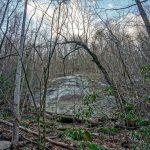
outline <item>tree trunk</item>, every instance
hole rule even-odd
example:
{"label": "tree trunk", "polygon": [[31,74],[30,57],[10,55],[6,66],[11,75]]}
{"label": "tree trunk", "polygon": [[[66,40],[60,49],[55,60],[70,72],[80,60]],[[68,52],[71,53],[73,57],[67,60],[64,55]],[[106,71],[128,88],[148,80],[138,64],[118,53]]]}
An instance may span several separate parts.
{"label": "tree trunk", "polygon": [[1,29],[4,21],[7,10],[10,2],[10,0],[7,0],[6,6],[1,20],[0,25],[0,29]]}
{"label": "tree trunk", "polygon": [[13,128],[13,136],[12,141],[13,145],[17,145],[17,144],[19,140],[19,128],[20,112],[20,103],[21,87],[21,82],[22,66],[23,54],[25,38],[25,26],[27,10],[27,2],[28,0],[25,1],[25,2],[23,18],[22,25],[20,41],[20,47],[19,45],[18,55],[17,68],[15,80],[15,89],[14,93],[13,110],[14,117]]}
{"label": "tree trunk", "polygon": [[140,1],[141,0],[135,0],[136,3],[141,16],[144,22],[147,32],[150,38],[150,22],[146,13]]}
{"label": "tree trunk", "polygon": [[[148,34],[150,40],[150,22],[146,13],[140,1],[141,0],[135,0],[136,3],[141,16],[145,25],[147,33],[148,33]],[[147,57],[150,58],[150,52],[144,52]]]}

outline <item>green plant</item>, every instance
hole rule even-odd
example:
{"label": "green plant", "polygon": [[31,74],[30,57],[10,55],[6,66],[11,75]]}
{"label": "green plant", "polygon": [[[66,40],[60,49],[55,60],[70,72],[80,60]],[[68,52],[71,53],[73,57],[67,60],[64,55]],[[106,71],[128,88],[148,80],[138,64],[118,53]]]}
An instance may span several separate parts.
{"label": "green plant", "polygon": [[110,128],[102,127],[98,129],[98,133],[99,132],[106,134],[114,135],[120,132],[120,129],[116,128]]}
{"label": "green plant", "polygon": [[95,101],[96,103],[97,93],[96,92],[93,92],[89,93],[86,95],[85,96],[83,99],[83,101],[84,107],[78,111],[79,112],[75,115],[79,118],[83,118],[81,119],[86,120],[91,117],[94,113],[95,108],[94,105]]}
{"label": "green plant", "polygon": [[133,127],[137,126],[138,119],[139,119],[137,115],[136,115],[134,111],[128,111],[130,112],[126,112],[128,113],[124,116],[125,124],[127,127]]}
{"label": "green plant", "polygon": [[150,64],[146,64],[148,65],[144,65],[141,69],[141,72],[143,75],[145,79],[150,79]]}
{"label": "green plant", "polygon": [[150,144],[149,143],[145,143],[139,144],[140,143],[136,144],[132,144],[132,150],[149,150],[150,148]]}
{"label": "green plant", "polygon": [[138,119],[138,116],[132,111],[128,112],[125,116],[125,120],[128,121],[136,121],[137,123]]}
{"label": "green plant", "polygon": [[89,143],[87,144],[88,150],[105,150],[103,147],[98,145],[94,143]]}
{"label": "green plant", "polygon": [[104,94],[113,96],[114,95],[114,91],[112,87],[110,86],[108,87],[107,87],[103,90]]}
{"label": "green plant", "polygon": [[149,102],[150,102],[150,95],[147,95],[145,98],[146,101]]}
{"label": "green plant", "polygon": [[146,127],[143,127],[139,129],[139,132],[143,138],[146,137],[144,138],[149,138],[150,141],[150,128]]}
{"label": "green plant", "polygon": [[132,111],[136,109],[135,108],[134,104],[127,102],[125,104],[125,108],[126,112]]}
{"label": "green plant", "polygon": [[149,124],[148,120],[139,118],[137,121],[137,125],[140,126],[147,126]]}
{"label": "green plant", "polygon": [[141,127],[143,128],[138,129],[140,130],[134,131],[130,134],[133,134],[131,135],[134,140],[150,140],[150,129],[146,127]]}
{"label": "green plant", "polygon": [[123,112],[116,112],[115,111],[114,116],[116,116],[122,119],[122,118],[126,119],[130,119],[129,120],[133,118],[135,118],[136,114],[135,116],[136,112],[135,114],[135,108],[136,108],[134,104],[127,102],[124,104],[125,113]]}
{"label": "green plant", "polygon": [[96,92],[90,92],[92,93],[88,93],[87,96],[86,94],[83,100],[84,101],[84,105],[88,105],[87,106],[96,102],[97,94]]}
{"label": "green plant", "polygon": [[91,142],[92,140],[92,135],[90,134],[91,133],[86,130],[80,129],[81,128],[77,129],[72,128],[74,129],[68,129],[65,133],[65,137],[68,138],[78,141],[87,141]]}
{"label": "green plant", "polygon": [[132,131],[131,135],[132,139],[136,142],[136,144],[132,144],[132,149],[135,150],[141,150],[139,149],[149,150],[150,148],[150,129],[146,127],[144,127],[140,128],[140,129],[136,131]]}
{"label": "green plant", "polygon": [[117,116],[118,116],[118,118],[124,121],[126,126],[129,127],[134,127],[138,125],[139,117],[136,112],[136,107],[133,103],[127,102],[126,102],[124,106],[125,112],[119,112],[114,114]]}

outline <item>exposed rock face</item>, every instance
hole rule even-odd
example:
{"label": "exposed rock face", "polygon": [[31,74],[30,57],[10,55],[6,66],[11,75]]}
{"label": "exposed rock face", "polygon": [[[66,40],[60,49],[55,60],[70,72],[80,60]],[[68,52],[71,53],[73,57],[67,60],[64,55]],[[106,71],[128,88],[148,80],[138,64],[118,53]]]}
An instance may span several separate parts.
{"label": "exposed rock face", "polygon": [[0,141],[0,150],[10,150],[11,144],[11,142],[9,141]]}
{"label": "exposed rock face", "polygon": [[[71,114],[75,113],[78,109],[78,107],[83,105],[83,102],[82,102],[84,95],[86,95],[88,91],[91,91],[103,88],[107,86],[106,84],[96,81],[90,80],[83,76],[79,75],[72,75],[74,76],[70,76],[60,77],[55,79],[51,81],[51,86],[47,91],[46,103],[47,105],[47,111],[61,113],[67,113]],[[109,109],[114,106],[114,97],[109,97],[100,96],[98,99],[97,103],[95,104],[97,112],[98,111],[105,111],[108,109]],[[36,102],[39,103],[39,95],[38,92],[35,96]]]}

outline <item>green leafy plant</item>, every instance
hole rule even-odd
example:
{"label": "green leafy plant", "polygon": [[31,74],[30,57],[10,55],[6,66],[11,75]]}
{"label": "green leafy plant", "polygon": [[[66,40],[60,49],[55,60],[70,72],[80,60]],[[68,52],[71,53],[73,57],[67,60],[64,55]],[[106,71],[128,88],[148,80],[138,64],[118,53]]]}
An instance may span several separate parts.
{"label": "green leafy plant", "polygon": [[83,99],[84,108],[83,106],[82,110],[81,108],[76,115],[78,118],[83,118],[81,119],[86,120],[91,117],[94,113],[95,108],[94,105],[95,101],[96,103],[97,93],[95,92],[90,92],[92,93],[88,93]]}
{"label": "green leafy plant", "polygon": [[143,138],[146,137],[144,138],[149,138],[150,141],[150,128],[146,127],[143,127],[139,129],[139,132]]}
{"label": "green leafy plant", "polygon": [[84,100],[84,105],[89,105],[94,103],[95,101],[96,103],[97,93],[96,92],[93,92],[89,93],[85,96],[83,100]]}
{"label": "green leafy plant", "polygon": [[115,115],[119,116],[117,117],[124,121],[126,126],[129,127],[134,127],[138,126],[139,118],[139,117],[136,112],[136,106],[132,103],[126,102],[124,106],[125,112],[120,112]]}
{"label": "green leafy plant", "polygon": [[89,143],[87,144],[88,150],[105,150],[103,147],[98,145],[94,143]]}
{"label": "green leafy plant", "polygon": [[146,64],[148,65],[144,65],[141,69],[141,72],[144,76],[145,79],[150,79],[150,64]]}
{"label": "green leafy plant", "polygon": [[77,129],[72,128],[74,129],[68,129],[65,134],[65,137],[68,138],[78,141],[87,141],[91,142],[92,140],[92,135],[90,134],[91,133],[86,130],[80,129],[81,128]]}
{"label": "green leafy plant", "polygon": [[128,112],[125,116],[125,120],[128,121],[136,121],[137,123],[138,119],[138,116],[132,111]]}
{"label": "green leafy plant", "polygon": [[112,87],[110,86],[108,87],[106,87],[103,91],[104,94],[113,96],[114,95],[114,91]]}
{"label": "green leafy plant", "polygon": [[103,128],[99,128],[98,131],[99,132],[106,134],[114,135],[120,132],[120,129],[116,128],[111,128],[101,127]]}
{"label": "green leafy plant", "polygon": [[147,127],[143,127],[139,129],[140,130],[134,131],[132,133],[132,138],[135,140],[147,139],[148,137],[150,139],[149,135],[150,137],[150,129],[147,128]]}
{"label": "green leafy plant", "polygon": [[149,123],[147,119],[145,119],[139,118],[137,121],[137,125],[140,126],[147,126]]}
{"label": "green leafy plant", "polygon": [[122,116],[124,119],[127,126],[147,126],[148,124],[148,120],[147,120],[143,118],[139,118],[141,117],[137,116],[136,111],[136,106],[134,104],[130,103],[126,103],[125,105],[125,109],[126,113],[124,116]]}
{"label": "green leafy plant", "polygon": [[145,98],[146,101],[149,102],[150,102],[150,95],[147,95]]}
{"label": "green leafy plant", "polygon": [[132,145],[132,149],[135,150],[143,149],[146,150],[150,149],[150,129],[146,127],[144,127],[140,128],[140,129],[136,131],[137,130],[133,131],[132,130],[131,136],[134,141],[136,141],[136,144],[133,143]]}
{"label": "green leafy plant", "polygon": [[149,150],[150,148],[150,144],[148,143],[144,143],[138,144],[140,143],[136,144],[132,144],[132,150]]}
{"label": "green leafy plant", "polygon": [[126,101],[125,108],[126,112],[132,111],[136,109],[135,108],[134,104],[127,102]]}
{"label": "green leafy plant", "polygon": [[137,126],[138,119],[139,119],[137,115],[136,115],[134,111],[131,111],[127,113],[124,118],[125,122],[125,125],[129,127],[133,127]]}
{"label": "green leafy plant", "polygon": [[132,103],[126,102],[124,105],[125,113],[123,112],[116,112],[115,111],[114,116],[116,116],[122,119],[122,118],[126,119],[130,119],[136,117],[134,116],[135,114],[136,106]]}

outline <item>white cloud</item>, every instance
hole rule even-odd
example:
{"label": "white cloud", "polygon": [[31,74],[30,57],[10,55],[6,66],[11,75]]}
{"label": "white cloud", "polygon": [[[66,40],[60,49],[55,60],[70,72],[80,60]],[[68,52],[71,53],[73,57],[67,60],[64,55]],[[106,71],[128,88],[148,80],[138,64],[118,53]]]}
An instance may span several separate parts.
{"label": "white cloud", "polygon": [[120,24],[122,28],[125,32],[131,36],[136,36],[139,31],[144,32],[143,27],[144,23],[143,25],[143,21],[141,17],[136,15],[132,13],[127,14],[125,17],[122,18],[118,21]]}
{"label": "white cloud", "polygon": [[111,3],[109,3],[108,6],[110,8],[114,8],[114,5]]}
{"label": "white cloud", "polygon": [[[88,34],[89,37],[91,34],[91,18],[87,11],[85,9],[81,9],[78,3],[78,0],[71,0],[69,5],[68,6],[64,4],[64,5],[61,6],[61,12],[59,20],[60,26],[61,28],[61,24],[63,24],[62,31],[65,34],[69,36],[74,35],[81,36],[85,34]],[[51,23],[52,19],[54,13],[55,15],[56,22],[55,20],[53,24],[57,26],[58,22],[58,8],[57,11],[54,11],[57,6],[54,7],[54,4],[52,7],[51,5],[47,12],[47,16],[46,14],[43,21],[43,25],[45,21],[47,25],[51,26]],[[37,9],[35,14],[33,18],[33,21],[36,23],[38,19],[39,23],[43,15],[43,12],[46,11],[48,4],[44,4],[36,3],[38,9]],[[31,15],[32,16],[33,13],[35,8],[35,3],[31,2],[30,1],[30,5],[28,7],[28,13],[29,19]],[[64,24],[62,23],[65,22]],[[94,0],[93,1],[94,3]]]}

